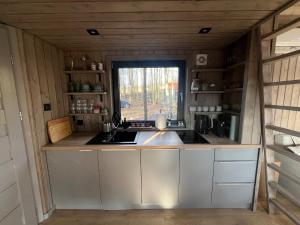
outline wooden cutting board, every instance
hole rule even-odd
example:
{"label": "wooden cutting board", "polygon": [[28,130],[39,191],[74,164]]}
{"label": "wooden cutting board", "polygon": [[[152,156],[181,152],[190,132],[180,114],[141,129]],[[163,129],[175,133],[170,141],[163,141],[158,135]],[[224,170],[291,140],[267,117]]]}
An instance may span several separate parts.
{"label": "wooden cutting board", "polygon": [[53,143],[55,143],[59,141],[72,134],[72,130],[70,121],[69,117],[64,117],[57,119],[48,121],[47,126],[48,124],[48,132],[50,140]]}

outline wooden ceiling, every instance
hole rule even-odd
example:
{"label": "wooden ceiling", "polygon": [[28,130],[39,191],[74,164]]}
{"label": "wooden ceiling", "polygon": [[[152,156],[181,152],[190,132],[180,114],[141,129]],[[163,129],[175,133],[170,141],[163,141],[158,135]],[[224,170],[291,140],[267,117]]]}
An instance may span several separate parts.
{"label": "wooden ceiling", "polygon": [[[106,50],[129,49],[220,49],[229,44],[248,30],[252,26],[288,2],[289,0],[186,0],[177,1],[165,0],[131,0],[104,0],[100,1],[92,0],[85,1],[73,0],[0,0],[0,21],[7,24],[23,29],[65,50]],[[96,28],[101,36],[90,36],[85,30],[90,28]],[[197,34],[202,27],[212,27],[211,33],[206,34]]]}

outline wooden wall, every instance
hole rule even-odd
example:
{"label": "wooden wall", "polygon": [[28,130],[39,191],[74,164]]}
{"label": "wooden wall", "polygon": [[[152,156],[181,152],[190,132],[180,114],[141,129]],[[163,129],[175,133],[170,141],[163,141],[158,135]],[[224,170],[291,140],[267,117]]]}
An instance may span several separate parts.
{"label": "wooden wall", "polygon": [[[190,68],[195,65],[196,54],[201,53],[208,54],[208,67],[213,68],[219,68],[223,66],[223,52],[219,50],[170,50],[136,50],[132,51],[126,50],[113,51],[79,52],[65,52],[65,61],[67,66],[70,55],[71,56],[79,60],[81,56],[85,55],[88,59],[96,62],[100,61],[104,62],[106,73],[104,80],[106,88],[107,86],[108,95],[104,97],[104,105],[108,107],[110,113],[113,112],[111,69],[112,71],[111,65],[112,61],[127,60],[186,60],[186,81],[185,112],[185,119],[187,126],[192,126],[191,121],[192,116],[189,111],[189,105],[209,105],[212,101],[217,106],[220,102],[219,96],[214,95],[198,96],[197,101],[194,95],[190,93],[190,88],[193,77],[194,78],[195,74],[190,73]],[[218,72],[214,73],[202,73],[201,76],[208,80],[216,81],[218,78],[222,79],[222,75]],[[99,120],[92,120],[87,116],[82,117],[86,128],[91,128],[96,127],[95,123],[99,123]],[[111,118],[105,118],[108,120]]]}
{"label": "wooden wall", "polygon": [[[66,77],[63,72],[64,68],[64,55],[62,51],[42,40],[20,30],[17,30],[17,37],[18,49],[20,56],[20,62],[22,69],[21,74],[26,96],[23,100],[27,102],[26,115],[28,114],[28,125],[31,127],[26,127],[26,129],[30,129],[30,137],[26,141],[31,143],[34,154],[35,163],[37,168],[36,172],[39,186],[39,190],[41,194],[42,208],[43,214],[47,213],[52,207],[52,202],[47,171],[46,157],[44,153],[40,151],[40,147],[48,143],[48,138],[46,125],[47,121],[53,119],[65,116],[68,112],[68,104],[63,93],[66,87]],[[44,111],[44,104],[51,104],[51,111]]]}

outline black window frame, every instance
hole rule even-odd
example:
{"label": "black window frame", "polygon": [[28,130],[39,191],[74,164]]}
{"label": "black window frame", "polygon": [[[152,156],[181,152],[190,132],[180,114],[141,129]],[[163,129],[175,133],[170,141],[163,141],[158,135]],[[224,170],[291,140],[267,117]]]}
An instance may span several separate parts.
{"label": "black window frame", "polygon": [[185,90],[186,62],[183,60],[136,60],[132,61],[112,61],[112,75],[113,95],[114,111],[119,113],[121,116],[120,99],[118,70],[121,68],[135,68],[156,67],[178,67],[179,69],[178,101],[177,114],[177,121],[184,120],[184,116],[185,94]]}

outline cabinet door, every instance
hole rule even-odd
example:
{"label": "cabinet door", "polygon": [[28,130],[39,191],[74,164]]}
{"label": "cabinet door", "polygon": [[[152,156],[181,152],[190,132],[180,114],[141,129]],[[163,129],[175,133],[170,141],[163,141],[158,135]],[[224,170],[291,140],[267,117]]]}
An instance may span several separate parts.
{"label": "cabinet door", "polygon": [[215,183],[214,185],[212,198],[214,208],[250,208],[252,204],[254,187],[254,183]]}
{"label": "cabinet door", "polygon": [[47,157],[49,172],[52,194],[54,203],[57,209],[97,209],[101,208],[99,178],[99,173],[97,151],[86,152],[88,151],[80,152],[60,152],[47,152]]}
{"label": "cabinet door", "polygon": [[181,207],[194,208],[211,208],[211,199],[212,185],[213,173],[214,151],[213,149],[200,150],[200,149],[184,149],[180,151],[180,171],[179,202]]}
{"label": "cabinet door", "polygon": [[171,149],[159,150],[142,150],[141,153],[142,180],[142,201],[143,207],[148,208],[146,207],[170,208],[175,207],[178,203],[179,176],[179,149]]}
{"label": "cabinet door", "polygon": [[220,183],[221,182],[246,182],[251,183],[255,182],[256,171],[257,165],[257,161],[231,161],[233,162],[227,161],[222,162],[217,160],[214,164],[214,182]]}
{"label": "cabinet door", "polygon": [[102,204],[103,208],[108,210],[129,209],[140,208],[141,204],[141,181],[140,158],[140,150],[129,150],[102,150],[100,156],[100,178],[101,196]]}

